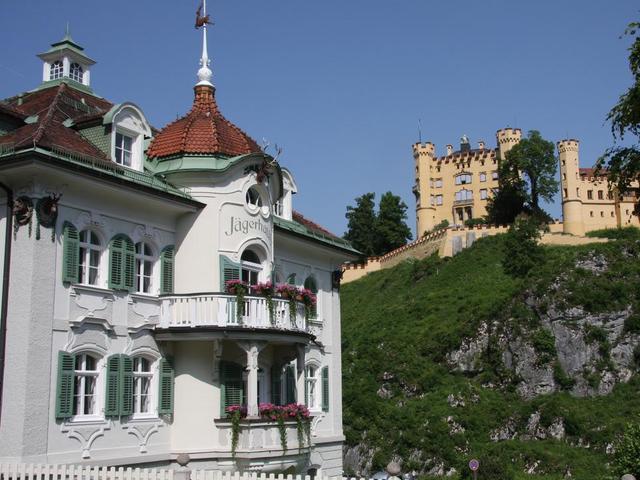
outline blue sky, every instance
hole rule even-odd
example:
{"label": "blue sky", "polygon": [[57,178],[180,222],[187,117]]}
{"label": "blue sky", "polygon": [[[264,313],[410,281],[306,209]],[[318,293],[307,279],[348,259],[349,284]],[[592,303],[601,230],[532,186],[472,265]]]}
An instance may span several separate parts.
{"label": "blue sky", "polygon": [[[409,225],[414,228],[413,167],[411,145],[418,140],[418,118],[422,123],[422,139],[433,141],[441,153],[447,143],[457,144],[463,132],[475,143],[481,139],[494,148],[496,130],[507,126],[538,130],[551,141],[569,137],[581,140],[581,166],[590,166],[613,141],[604,117],[631,82],[627,61],[628,39],[619,39],[627,23],[638,18],[638,3],[631,0],[600,1],[556,0],[521,1],[349,0],[209,0],[208,6],[216,25],[208,32],[218,104],[225,115],[259,142],[265,138],[284,147],[281,163],[292,170],[299,186],[294,208],[340,235],[346,230],[345,207],[362,193],[391,191],[401,196],[409,207]],[[114,102],[133,101],[141,107],[154,126],[161,127],[187,111],[191,105],[201,39],[193,24],[197,0],[112,0],[103,2],[82,0],[0,1],[2,55],[0,59],[0,98],[36,87],[41,79],[40,60],[34,56],[62,37],[67,20],[73,37],[97,63],[91,74],[94,91]],[[554,217],[561,216],[558,202],[547,207]]]}

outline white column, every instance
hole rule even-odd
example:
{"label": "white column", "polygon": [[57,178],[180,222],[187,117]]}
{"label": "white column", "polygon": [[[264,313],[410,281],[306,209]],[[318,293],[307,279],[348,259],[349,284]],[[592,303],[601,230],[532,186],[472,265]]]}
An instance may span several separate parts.
{"label": "white column", "polygon": [[298,404],[305,404],[305,400],[304,396],[305,390],[305,347],[301,345],[298,345],[297,348],[296,369],[297,373],[296,384],[296,398]]}
{"label": "white column", "polygon": [[239,344],[245,351],[247,355],[247,369],[248,373],[247,378],[247,417],[257,417],[259,413],[258,406],[258,370],[259,364],[258,359],[260,351],[266,346],[266,342],[239,342]]}
{"label": "white column", "polygon": [[64,58],[63,56],[63,77],[69,77],[70,75],[70,62],[71,64],[69,57],[65,56]]}

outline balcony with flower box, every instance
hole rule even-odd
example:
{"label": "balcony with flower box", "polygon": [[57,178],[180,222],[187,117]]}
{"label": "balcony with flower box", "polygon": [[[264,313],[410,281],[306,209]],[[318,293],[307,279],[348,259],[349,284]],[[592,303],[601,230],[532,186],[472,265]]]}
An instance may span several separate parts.
{"label": "balcony with flower box", "polygon": [[162,330],[184,330],[229,329],[237,331],[261,330],[282,333],[294,333],[310,335],[309,320],[311,316],[310,305],[315,305],[315,296],[304,290],[300,290],[290,286],[283,286],[277,290],[271,288],[268,295],[261,295],[260,285],[251,287],[238,283],[228,288],[226,293],[214,293],[176,294],[161,297],[160,318],[158,328]]}

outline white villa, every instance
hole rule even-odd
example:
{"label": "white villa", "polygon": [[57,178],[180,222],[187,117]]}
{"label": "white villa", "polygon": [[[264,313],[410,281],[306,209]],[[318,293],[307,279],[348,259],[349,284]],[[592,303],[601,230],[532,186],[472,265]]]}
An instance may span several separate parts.
{"label": "white villa", "polygon": [[[2,307],[0,311],[0,462],[81,463],[116,465],[176,466],[176,459],[204,469],[309,473],[321,468],[325,476],[342,474],[341,349],[339,285],[341,264],[359,255],[348,243],[294,212],[292,196],[298,190],[292,174],[245,133],[223,117],[217,106],[207,52],[205,23],[201,63],[191,111],[158,131],[151,126],[140,107],[130,102],[114,104],[92,92],[89,72],[95,63],[68,34],[39,57],[43,60],[43,82],[36,88],[0,101],[0,242]],[[243,298],[225,288],[227,280],[293,285],[314,292],[317,305],[304,304],[299,300],[249,293]],[[277,405],[306,404],[310,420],[290,417],[279,423],[264,413],[266,403]],[[234,425],[225,408],[236,405],[246,408],[246,415]]]}

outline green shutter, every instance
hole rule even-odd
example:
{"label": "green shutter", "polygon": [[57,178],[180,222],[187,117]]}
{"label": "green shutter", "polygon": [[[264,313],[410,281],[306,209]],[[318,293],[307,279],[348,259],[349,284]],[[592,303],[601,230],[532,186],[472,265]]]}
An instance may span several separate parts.
{"label": "green shutter", "polygon": [[135,290],[135,250],[133,242],[129,239],[125,237],[124,242],[123,273],[124,271],[123,284],[123,289],[131,292]]}
{"label": "green shutter", "polygon": [[121,365],[121,355],[112,355],[107,360],[107,373],[106,384],[105,407],[105,417],[114,417],[119,415],[119,385]]}
{"label": "green shutter", "polygon": [[329,404],[330,400],[329,395],[329,370],[328,366],[324,366],[321,371],[322,385],[322,409],[325,413],[329,411]]}
{"label": "green shutter", "polygon": [[220,361],[221,379],[221,417],[226,416],[226,407],[233,405],[243,405],[244,395],[243,366],[232,362],[224,361]]}
{"label": "green shutter", "polygon": [[79,279],[79,235],[77,230],[71,223],[65,223],[63,229],[63,282],[77,283]]}
{"label": "green shutter", "polygon": [[282,368],[279,366],[275,366],[271,368],[271,402],[275,405],[282,405]]}
{"label": "green shutter", "polygon": [[240,280],[240,265],[232,261],[227,257],[223,255],[220,255],[220,275],[221,283],[220,290],[224,292],[225,288],[226,282],[230,280]]}
{"label": "green shutter", "polygon": [[295,373],[293,365],[287,365],[285,372],[285,404],[290,404],[296,402],[296,388]]}
{"label": "green shutter", "polygon": [[131,357],[124,355],[120,355],[120,368],[119,383],[120,387],[119,396],[119,411],[121,416],[128,416],[133,414],[133,361]]}
{"label": "green shutter", "polygon": [[123,260],[124,258],[124,245],[125,239],[119,235],[110,242],[109,253],[110,251],[109,260],[109,288],[114,289],[124,289],[124,284]]}
{"label": "green shutter", "polygon": [[167,246],[161,253],[161,273],[160,294],[170,294],[174,292],[174,246]]}
{"label": "green shutter", "polygon": [[161,359],[159,367],[159,387],[158,410],[158,414],[173,414],[174,394],[174,372],[173,367],[167,359]]}
{"label": "green shutter", "polygon": [[118,235],[110,241],[109,276],[109,288],[119,290],[125,290],[130,291],[134,290],[135,284],[135,251],[133,242],[124,235]]}
{"label": "green shutter", "polygon": [[66,352],[58,351],[58,373],[56,399],[56,419],[65,419],[73,416],[74,384],[74,370],[75,356]]}

